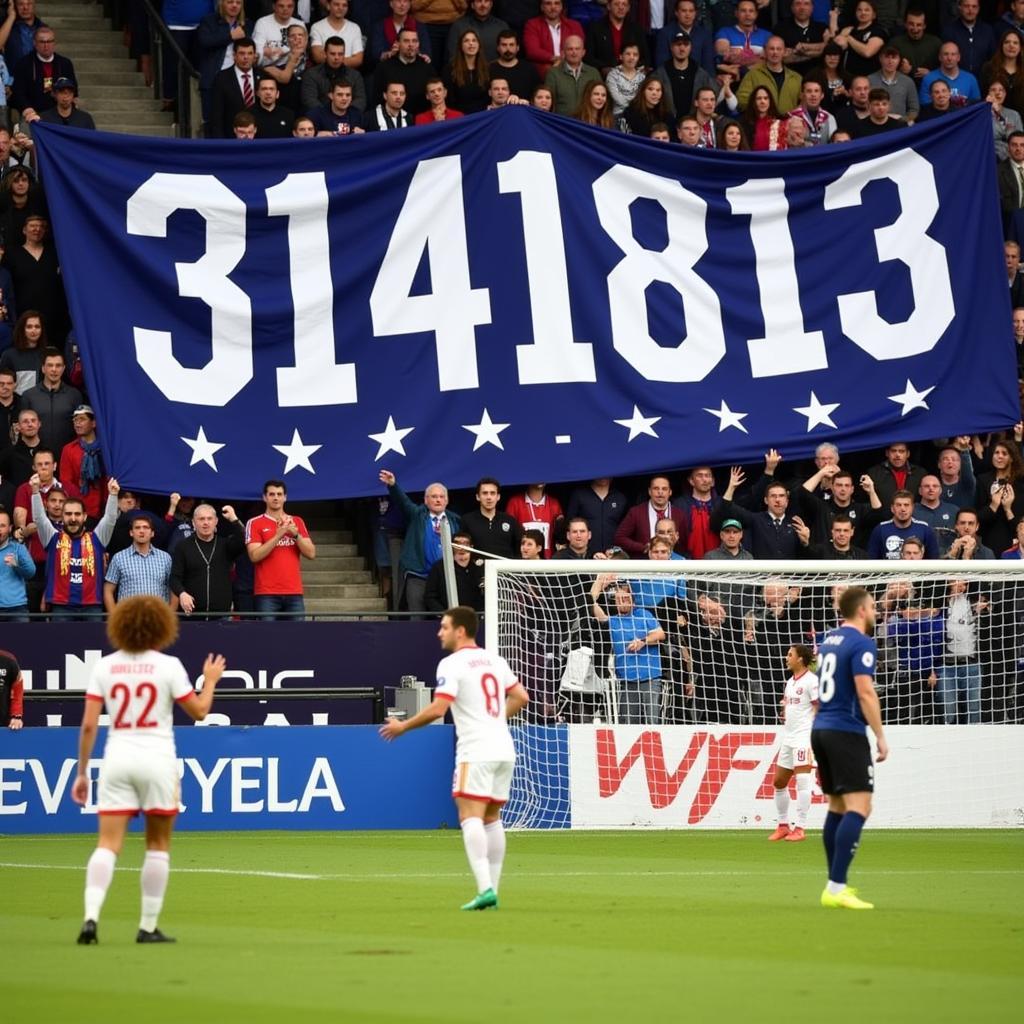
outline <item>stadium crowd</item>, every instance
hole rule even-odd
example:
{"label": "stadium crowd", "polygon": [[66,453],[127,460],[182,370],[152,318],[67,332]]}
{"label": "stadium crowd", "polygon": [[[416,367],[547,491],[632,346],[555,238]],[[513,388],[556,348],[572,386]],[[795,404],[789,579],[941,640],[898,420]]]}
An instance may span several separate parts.
{"label": "stadium crowd", "polygon": [[[861,0],[828,11],[818,0],[784,2],[626,1],[505,0],[495,11],[493,0],[362,0],[328,0],[277,0],[267,9],[233,0],[166,0],[162,16],[199,70],[208,135],[253,138],[348,134],[417,126],[523,101],[603,127],[703,147],[764,150],[816,145],[898,129],[984,97],[991,105],[1018,371],[1024,396],[1024,290],[1016,225],[1024,202],[1023,0],[1002,13],[975,0],[902,5]],[[185,615],[302,615],[301,558],[316,555],[304,522],[286,513],[284,483],[267,481],[263,507],[240,519],[231,505],[174,493],[165,500],[134,494],[110,480],[63,288],[43,187],[37,180],[30,127],[38,118],[90,129],[78,106],[74,67],[30,0],[15,0],[0,27],[0,73],[8,100],[0,130],[0,618],[99,616],[130,593],[156,593]],[[455,560],[460,602],[482,609],[482,554],[510,558],[862,559],[873,558],[1020,559],[1024,553],[1024,463],[1020,422],[1000,434],[947,438],[912,448],[897,438],[881,453],[841,453],[831,444],[820,445],[813,464],[791,466],[773,449],[760,467],[699,467],[642,481],[600,479],[553,489],[530,483],[503,504],[499,481],[484,477],[472,495],[450,497],[439,481],[415,504],[388,470],[380,474],[387,495],[350,507],[392,610],[436,614],[449,605],[442,575],[439,517],[446,515],[456,536]],[[608,578],[597,594],[579,591],[586,620],[614,646],[616,614],[656,613],[666,652],[663,677],[678,684],[657,715],[706,717],[744,703],[751,721],[772,717],[787,644],[814,635],[828,622],[833,597],[750,586],[682,589],[653,602]],[[1004,593],[906,586],[878,593],[884,632],[904,659],[891,662],[910,720],[957,719],[944,681],[961,664],[968,719],[980,717],[978,665],[1013,666],[985,680],[1006,715],[1017,715],[1022,612]],[[985,627],[981,644],[956,647],[950,625],[954,611]],[[148,67],[137,9],[126,12],[139,64]],[[741,696],[720,688],[737,679],[760,680]],[[173,104],[176,75],[166,74],[163,93]],[[912,644],[929,646],[930,656],[903,656]],[[931,689],[943,696],[940,713],[926,699]],[[536,681],[551,696],[551,679]]]}

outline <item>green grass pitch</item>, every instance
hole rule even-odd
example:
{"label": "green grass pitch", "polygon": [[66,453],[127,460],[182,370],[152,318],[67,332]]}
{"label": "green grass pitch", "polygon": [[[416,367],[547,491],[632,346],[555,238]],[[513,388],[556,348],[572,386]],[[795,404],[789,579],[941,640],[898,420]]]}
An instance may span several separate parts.
{"label": "green grass pitch", "polygon": [[458,833],[179,833],[172,852],[172,876],[160,927],[180,940],[176,946],[136,946],[141,837],[131,834],[102,915],[99,947],[76,947],[84,870],[93,837],[0,837],[0,1011],[7,1022],[197,1022],[300,1024],[311,1022],[515,1022],[808,1021],[1007,1021],[1019,1018],[1024,983],[1024,831],[873,832],[867,829],[850,878],[879,909],[859,913],[824,910],[817,905],[825,874],[819,834],[801,844],[767,843],[766,832],[510,833],[500,910],[465,914],[456,908],[474,893]]}

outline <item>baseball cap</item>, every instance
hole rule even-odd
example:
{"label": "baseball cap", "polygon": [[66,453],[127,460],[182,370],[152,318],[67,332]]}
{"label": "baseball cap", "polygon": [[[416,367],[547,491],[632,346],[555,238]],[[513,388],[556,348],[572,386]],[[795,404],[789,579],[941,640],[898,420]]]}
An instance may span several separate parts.
{"label": "baseball cap", "polygon": [[72,417],[80,415],[86,415],[95,419],[95,415],[92,407],[86,404],[81,404],[75,408],[72,414]]}
{"label": "baseball cap", "polygon": [[732,528],[742,530],[743,528],[742,524],[736,519],[731,518],[726,520],[722,523],[721,530]]}
{"label": "baseball cap", "polygon": [[673,35],[671,39],[671,43],[680,42],[680,41],[693,44],[690,34],[686,31],[680,30]]}
{"label": "baseball cap", "polygon": [[52,89],[55,92],[64,89],[69,89],[76,90],[76,84],[74,79],[66,76],[58,77],[53,84]]}

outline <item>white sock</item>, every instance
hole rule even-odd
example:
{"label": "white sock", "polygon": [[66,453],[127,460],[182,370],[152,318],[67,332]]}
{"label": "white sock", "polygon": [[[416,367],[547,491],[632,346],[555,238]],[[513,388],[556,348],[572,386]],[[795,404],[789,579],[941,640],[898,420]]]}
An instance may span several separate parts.
{"label": "white sock", "polygon": [[97,847],[93,852],[87,864],[86,880],[84,900],[84,919],[98,921],[101,909],[113,877],[117,856],[111,849]]}
{"label": "white sock", "polygon": [[497,894],[498,890],[506,848],[506,839],[502,821],[498,820],[485,825],[485,829],[492,887]]}
{"label": "white sock", "polygon": [[149,932],[156,929],[158,917],[163,903],[169,875],[169,852],[165,851],[147,850],[141,873],[141,906],[140,929]]}
{"label": "white sock", "polygon": [[833,895],[836,895],[843,891],[846,887],[846,883],[840,883],[829,880],[827,884],[828,892]]}
{"label": "white sock", "polygon": [[785,826],[789,824],[789,817],[790,797],[788,787],[774,790],[774,799],[778,817],[778,825]]}
{"label": "white sock", "polygon": [[470,817],[461,821],[461,826],[465,848],[469,865],[476,881],[478,894],[492,888],[492,884],[488,854],[488,842],[482,818]]}
{"label": "white sock", "polygon": [[812,797],[812,780],[811,773],[801,773],[796,775],[797,795],[797,806],[796,823],[799,828],[805,828]]}

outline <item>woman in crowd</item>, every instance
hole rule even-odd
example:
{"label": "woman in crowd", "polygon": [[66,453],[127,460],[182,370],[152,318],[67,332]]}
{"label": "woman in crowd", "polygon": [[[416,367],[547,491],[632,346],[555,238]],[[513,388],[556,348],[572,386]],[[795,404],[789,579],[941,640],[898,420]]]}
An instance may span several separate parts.
{"label": "woman in crowd", "polygon": [[470,114],[485,110],[489,104],[488,89],[490,77],[488,64],[483,53],[480,39],[476,32],[470,29],[460,35],[457,49],[445,71],[444,81],[448,91],[448,100],[452,107],[466,114]]}
{"label": "woman in crowd", "polygon": [[233,41],[246,37],[247,31],[243,0],[219,0],[214,11],[205,15],[199,23],[197,35],[197,46],[199,54],[200,90],[204,120],[206,120],[213,81],[216,75],[233,64]]}
{"label": "woman in crowd", "polygon": [[637,95],[644,81],[644,70],[640,65],[640,51],[637,45],[631,44],[623,47],[620,57],[620,64],[609,71],[606,82],[611,101],[612,113],[615,118],[621,117]]}
{"label": "woman in crowd", "polygon": [[644,137],[649,137],[653,125],[660,123],[668,123],[671,119],[662,81],[652,76],[646,79],[637,95],[629,106],[620,122],[620,128],[629,133]]}
{"label": "woman in crowd", "polygon": [[833,7],[830,18],[830,27],[835,42],[844,52],[842,66],[845,72],[852,77],[870,75],[880,69],[879,53],[886,42],[886,35],[877,22],[877,13],[873,0],[858,0],[854,9],[854,24],[838,29],[838,10]]}
{"label": "woman in crowd", "polygon": [[834,41],[830,41],[823,51],[819,73],[825,84],[825,90],[822,106],[834,116],[850,103],[848,90],[851,80],[841,66],[844,51]]}
{"label": "woman in crowd", "polygon": [[24,224],[30,212],[45,212],[45,204],[40,187],[35,184],[28,170],[22,166],[9,168],[0,187],[0,232],[10,245],[13,240],[20,240],[23,236]]}
{"label": "woman in crowd", "polygon": [[547,112],[551,112],[553,108],[553,96],[550,88],[544,85],[539,85],[534,90],[531,99],[531,105],[536,108]]}
{"label": "woman in crowd", "polygon": [[600,82],[591,82],[586,85],[578,107],[573,114],[574,118],[584,123],[610,129],[615,128],[615,123],[610,107],[608,91],[605,85]]}
{"label": "woman in crowd", "polygon": [[717,137],[717,149],[728,152],[749,151],[750,146],[738,122],[727,120],[719,127]]}
{"label": "woman in crowd", "polygon": [[1019,112],[1006,106],[1008,90],[1005,76],[999,75],[989,83],[986,99],[991,108],[995,153],[998,160],[1003,161],[1007,159],[1008,153],[1007,141],[1011,133],[1024,131],[1024,126]]}
{"label": "woman in crowd", "polygon": [[41,315],[36,310],[26,310],[17,320],[13,330],[11,347],[0,355],[0,368],[14,370],[17,375],[15,391],[20,395],[39,383],[42,366],[43,353],[48,343]]}
{"label": "woman in crowd", "polygon": [[980,73],[980,86],[983,91],[987,91],[993,82],[1001,78],[1004,82],[1007,94],[1006,103],[1011,109],[1019,112],[1024,104],[1024,69],[1022,69],[1022,42],[1020,34],[1013,28],[1004,33],[993,56],[982,67]]}
{"label": "woman in crowd", "polygon": [[1005,439],[994,443],[991,452],[992,471],[978,475],[977,503],[981,533],[986,544],[998,555],[1010,547],[1015,537],[1015,523],[1024,513],[1024,462],[1018,444],[1011,440]]}
{"label": "woman in crowd", "polygon": [[757,86],[753,91],[746,109],[743,114],[743,123],[751,149],[755,151],[774,151],[786,149],[786,139],[785,120],[780,116],[771,93],[766,86]]}

